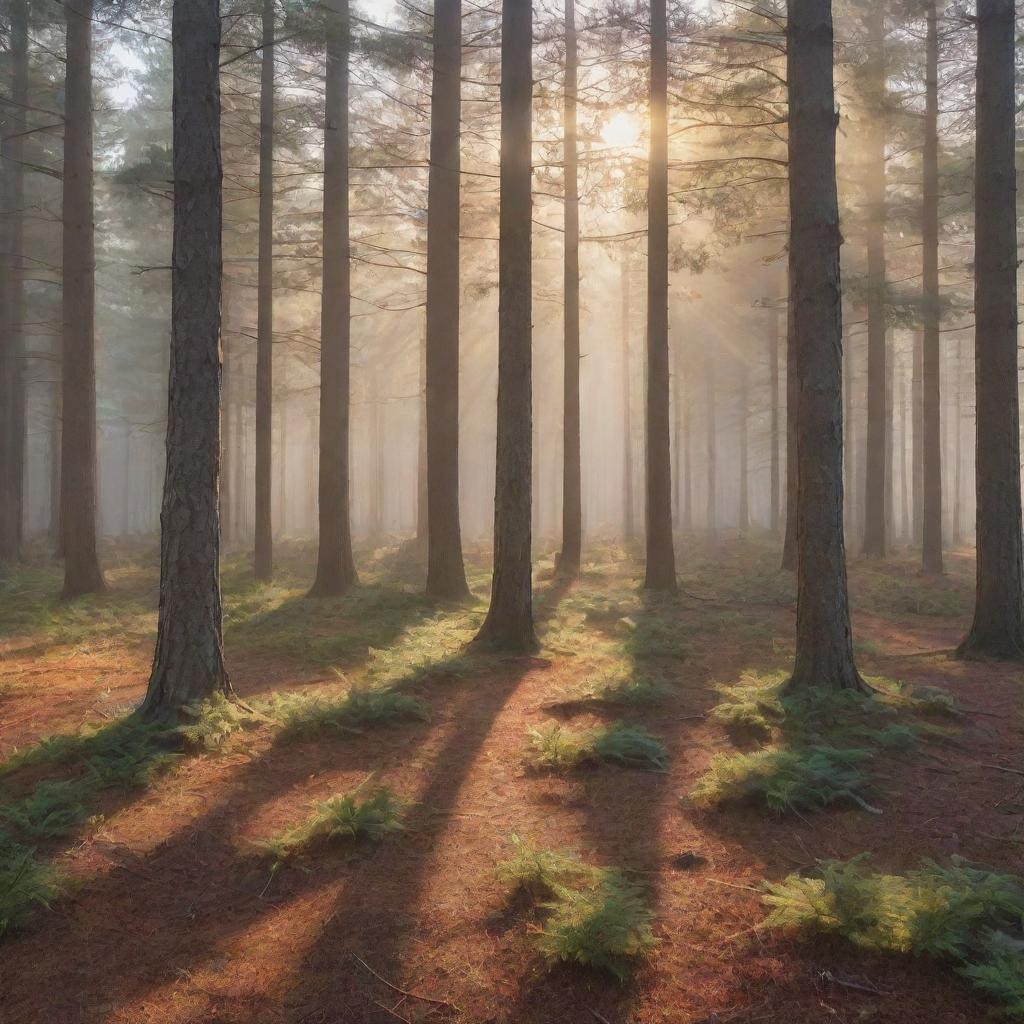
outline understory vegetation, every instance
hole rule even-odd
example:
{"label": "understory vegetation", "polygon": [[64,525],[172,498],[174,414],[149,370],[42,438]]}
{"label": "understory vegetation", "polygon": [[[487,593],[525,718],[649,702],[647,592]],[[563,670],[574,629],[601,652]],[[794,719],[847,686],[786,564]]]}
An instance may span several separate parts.
{"label": "understory vegetation", "polygon": [[538,767],[558,771],[568,771],[589,763],[601,761],[647,770],[664,771],[669,763],[663,743],[640,727],[618,723],[589,730],[569,730],[556,723],[529,730],[532,763]]}
{"label": "understory vegetation", "polygon": [[791,875],[779,883],[766,883],[764,901],[770,909],[765,926],[811,934],[837,934],[857,945],[872,950],[941,958],[954,964],[957,971],[1013,1018],[1024,1019],[1024,889],[1017,877],[977,867],[955,856],[947,866],[928,860],[917,869],[901,875],[871,872],[864,854],[847,861],[823,861],[813,876]]}
{"label": "understory vegetation", "polygon": [[657,945],[652,930],[654,917],[645,900],[643,887],[633,882],[617,869],[592,866],[567,853],[537,848],[512,835],[513,856],[498,868],[499,878],[528,900],[539,913],[540,923],[532,928],[536,947],[548,962],[573,962],[606,971],[622,982],[627,979],[635,963]]}
{"label": "understory vegetation", "polygon": [[387,786],[380,786],[364,799],[360,795],[361,787],[347,793],[337,795],[315,804],[313,813],[302,823],[266,841],[262,846],[274,860],[276,865],[294,854],[308,850],[314,842],[364,837],[374,841],[379,841],[404,827],[402,820],[403,804]]}
{"label": "understory vegetation", "polygon": [[[924,739],[939,740],[949,736],[949,728],[934,721],[935,717],[954,719],[958,713],[953,696],[935,687],[914,688],[879,678],[870,679],[874,691],[870,696],[851,691],[813,691],[806,693],[787,693],[785,673],[765,674],[745,672],[738,684],[718,688],[724,699],[710,711],[710,717],[727,729],[737,742],[752,741],[762,745],[760,750],[717,755],[688,797],[696,807],[711,808],[747,800],[776,812],[820,811],[836,803],[849,802],[875,814],[882,812],[871,803],[879,788],[873,769],[879,754],[898,755],[913,751]],[[899,717],[908,711],[915,717],[910,722]]]}

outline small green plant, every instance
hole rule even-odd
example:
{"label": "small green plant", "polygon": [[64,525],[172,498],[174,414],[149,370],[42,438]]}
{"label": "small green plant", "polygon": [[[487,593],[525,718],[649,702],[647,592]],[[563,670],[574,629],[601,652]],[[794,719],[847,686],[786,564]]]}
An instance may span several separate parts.
{"label": "small green plant", "polygon": [[659,658],[680,660],[686,657],[687,651],[685,643],[679,632],[679,624],[656,618],[646,618],[637,623],[625,620],[633,626],[623,645],[625,654],[632,660],[639,660]]}
{"label": "small green plant", "polygon": [[650,675],[623,670],[619,665],[598,672],[588,681],[581,695],[582,699],[608,704],[632,706],[641,706],[659,703],[672,693],[671,687],[664,682]]}
{"label": "small green plant", "polygon": [[779,883],[765,883],[764,901],[770,911],[765,923],[769,927],[820,933],[836,933],[859,946],[875,950],[939,957],[953,961],[960,973],[1001,1004],[1007,1014],[1024,1018],[1024,888],[1016,877],[972,866],[955,856],[947,866],[926,860],[919,869],[899,876],[868,871],[866,854],[847,861],[822,861],[815,876],[791,875]]}
{"label": "small green plant", "polygon": [[353,732],[364,726],[389,724],[401,720],[424,720],[428,717],[425,704],[418,698],[389,689],[353,688],[340,699],[322,692],[281,694],[276,695],[269,708],[269,714],[280,723],[285,736],[304,735],[320,731]]}
{"label": "small green plant", "polygon": [[707,808],[745,801],[759,803],[774,811],[817,811],[841,801],[853,802],[866,809],[874,810],[867,801],[871,788],[870,780],[862,765],[871,757],[867,750],[815,746],[800,748],[767,749],[747,754],[720,755],[713,760],[708,770],[690,794],[690,800],[698,807]]}
{"label": "small green plant", "polygon": [[567,771],[593,761],[605,761],[648,770],[664,771],[667,767],[668,756],[662,743],[642,728],[621,723],[586,731],[571,731],[554,723],[528,731],[532,749],[532,760],[536,766],[559,771]]}
{"label": "small green plant", "polygon": [[402,804],[388,787],[380,787],[364,800],[359,798],[359,789],[332,797],[314,805],[314,813],[303,823],[266,842],[265,849],[279,862],[321,840],[346,839],[364,837],[378,842],[388,835],[402,829]]}
{"label": "small green plant", "polygon": [[38,784],[27,797],[0,806],[0,820],[12,827],[20,834],[31,839],[51,839],[67,835],[88,818],[89,812],[82,802],[84,786],[78,781],[45,781]]}
{"label": "small green plant", "polygon": [[38,861],[32,850],[17,843],[0,832],[0,940],[9,932],[24,925],[37,909],[47,907],[65,891],[65,883],[59,873],[49,866]]}
{"label": "small green plant", "polygon": [[513,835],[514,856],[498,868],[499,878],[527,895],[540,911],[543,923],[534,930],[537,947],[548,962],[574,962],[609,972],[620,981],[626,980],[636,960],[646,955],[656,943],[652,930],[653,914],[645,902],[643,888],[632,882],[616,869],[594,867],[569,854],[535,848]]}
{"label": "small green plant", "polygon": [[241,730],[255,724],[257,720],[251,711],[236,701],[230,700],[220,693],[206,700],[190,705],[184,709],[185,722],[177,727],[176,732],[188,746],[200,749],[213,749],[221,746],[232,736]]}
{"label": "small green plant", "polygon": [[732,731],[760,738],[767,738],[783,719],[785,711],[779,694],[786,678],[782,672],[764,676],[751,670],[743,673],[738,684],[719,687],[718,691],[725,699],[710,711],[711,718]]}
{"label": "small green plant", "polygon": [[604,870],[592,889],[562,889],[545,908],[551,912],[537,936],[538,949],[551,962],[574,962],[606,971],[622,982],[627,979],[635,961],[650,951],[656,943],[652,930],[654,917],[644,898],[643,889],[615,870]]}

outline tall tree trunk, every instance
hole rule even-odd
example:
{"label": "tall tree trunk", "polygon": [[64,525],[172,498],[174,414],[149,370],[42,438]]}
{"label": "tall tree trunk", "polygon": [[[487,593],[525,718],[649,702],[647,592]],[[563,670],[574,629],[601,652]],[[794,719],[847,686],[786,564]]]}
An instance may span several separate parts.
{"label": "tall tree trunk", "polygon": [[490,607],[476,642],[483,646],[519,652],[534,651],[538,645],[533,625],[531,565],[532,364],[532,7],[517,0],[503,0],[501,54],[501,136],[499,245],[499,327],[494,562]]}
{"label": "tall tree trunk", "polygon": [[833,79],[833,34],[831,4],[815,0],[789,0],[787,64],[789,127],[790,273],[798,391],[797,420],[798,497],[797,504],[798,588],[796,654],[790,688],[864,688],[853,659],[843,527],[842,450],[842,316],[839,251],[840,240],[835,161],[836,121]]}
{"label": "tall tree trunk", "polygon": [[70,0],[64,5],[67,37],[66,48],[65,120],[62,212],[63,234],[63,335],[62,524],[65,560],[65,574],[62,596],[67,599],[106,590],[97,552],[97,436],[94,316],[95,308],[94,284],[95,268],[93,196],[92,53],[93,0]]}
{"label": "tall tree trunk", "polygon": [[678,338],[672,357],[672,451],[673,485],[673,525],[676,530],[681,529],[683,510],[683,469],[682,458],[684,443],[683,437],[684,429],[684,415],[683,411],[685,382],[681,339]]}
{"label": "tall tree trunk", "polygon": [[798,474],[797,439],[798,391],[797,374],[796,339],[794,324],[794,308],[792,294],[792,275],[791,267],[787,277],[789,292],[786,315],[786,476],[785,533],[781,566],[783,570],[796,572],[798,559],[797,538],[797,519]]}
{"label": "tall tree trunk", "polygon": [[426,591],[430,598],[459,601],[469,596],[464,567],[459,504],[460,253],[461,85],[461,0],[436,0],[434,12],[430,158],[428,197],[426,354],[427,500],[428,560]]}
{"label": "tall tree trunk", "polygon": [[863,549],[865,556],[884,557],[887,551],[887,525],[891,517],[891,494],[887,482],[891,465],[890,405],[888,401],[889,377],[887,361],[885,223],[886,219],[886,145],[885,107],[886,96],[885,7],[880,1],[874,5],[868,17],[869,79],[866,115],[870,120],[866,145],[867,287],[868,349],[867,412],[868,431],[865,503],[866,517]]}
{"label": "tall tree trunk", "polygon": [[693,374],[692,358],[688,358],[688,347],[682,338],[679,338],[680,366],[686,361],[686,371],[683,376],[680,391],[680,397],[682,408],[682,426],[683,466],[682,470],[683,480],[681,519],[683,532],[690,533],[693,529],[693,432],[692,428]]}
{"label": "tall tree trunk", "polygon": [[262,49],[260,93],[259,150],[258,280],[257,299],[255,467],[255,523],[254,570],[257,580],[269,580],[273,572],[272,481],[273,352],[273,278],[274,182],[273,178],[275,101],[274,96],[275,56],[274,50],[275,14],[274,0],[262,0]]}
{"label": "tall tree trunk", "polygon": [[910,441],[907,386],[904,378],[899,384],[899,444],[898,451],[899,459],[900,483],[901,539],[908,544],[912,541],[912,532],[909,484],[912,468]]}
{"label": "tall tree trunk", "polygon": [[923,484],[924,477],[923,458],[923,332],[915,332],[912,361],[912,459],[913,521],[912,542],[914,546],[921,546],[923,542],[923,509],[924,505]]}
{"label": "tall tree trunk", "polygon": [[853,523],[854,465],[853,450],[855,433],[853,429],[853,348],[849,330],[844,325],[843,353],[842,370],[844,443],[843,462],[844,476],[844,528],[848,545],[852,535]]}
{"label": "tall tree trunk", "polygon": [[289,424],[288,379],[288,365],[286,356],[282,353],[281,370],[281,393],[278,404],[279,428],[278,465],[278,489],[277,530],[279,536],[286,537],[288,532],[288,446]]}
{"label": "tall tree trunk", "polygon": [[978,47],[976,95],[975,223],[975,306],[977,552],[977,586],[974,622],[958,653],[964,658],[1024,659],[1024,566],[1022,562],[1022,534],[1017,336],[1018,330],[1015,147],[1014,0],[978,0],[977,15]]}
{"label": "tall tree trunk", "polygon": [[631,331],[631,278],[630,258],[628,252],[623,258],[620,268],[622,356],[622,369],[621,373],[623,417],[623,469],[622,474],[623,538],[628,545],[635,537],[633,483],[633,445],[630,341]]}
{"label": "tall tree trunk", "polygon": [[770,426],[769,430],[770,496],[769,526],[773,536],[778,535],[781,519],[780,501],[781,497],[780,434],[780,398],[779,394],[780,374],[780,349],[779,313],[773,305],[768,308],[769,321],[768,342]]}
{"label": "tall tree trunk", "polygon": [[923,250],[922,303],[923,314],[922,379],[922,566],[923,573],[943,573],[942,520],[942,467],[940,367],[940,292],[938,264],[939,222],[938,111],[938,42],[936,1],[930,0],[927,11],[926,75],[926,101],[923,169],[922,246]]}
{"label": "tall tree trunk", "polygon": [[3,260],[6,289],[3,299],[5,318],[0,328],[0,506],[0,566],[20,559],[23,533],[26,427],[26,419],[23,268],[26,264],[24,249],[24,147],[28,98],[28,0],[11,0],[9,16],[10,31],[9,56],[11,71],[10,97],[7,138],[2,141],[4,200],[6,225]]}
{"label": "tall tree trunk", "polygon": [[358,582],[351,543],[349,461],[350,404],[350,276],[348,114],[350,30],[348,0],[324,0],[327,22],[326,109],[324,144],[323,274],[321,320],[320,449],[319,484],[319,534],[317,572],[310,596],[321,597],[339,596]]}
{"label": "tall tree trunk", "polygon": [[416,531],[415,542],[417,553],[425,557],[428,551],[428,485],[426,387],[426,337],[424,333],[419,352],[418,427],[416,511]]}
{"label": "tall tree trunk", "polygon": [[565,0],[564,10],[566,43],[564,97],[564,327],[562,548],[558,561],[559,575],[574,579],[580,568],[582,545],[582,506],[580,408],[580,331],[579,202],[577,139],[577,92],[578,58],[574,0]]}
{"label": "tall tree trunk", "polygon": [[165,476],[161,522],[161,575],[157,638],[152,673],[141,713],[147,719],[175,722],[184,706],[216,694],[232,695],[223,657],[219,561],[220,539],[218,500],[220,445],[222,218],[219,63],[221,31],[218,0],[175,0],[172,17],[174,218],[172,266],[172,313]]}
{"label": "tall tree trunk", "polygon": [[953,374],[952,399],[948,411],[952,413],[949,417],[952,428],[951,434],[954,459],[954,477],[951,491],[952,519],[951,529],[953,542],[956,546],[962,544],[964,539],[963,518],[964,511],[963,490],[963,455],[961,409],[963,386],[963,337],[959,334],[956,344]]}
{"label": "tall tree trunk", "polygon": [[667,81],[668,76],[666,0],[651,0],[650,151],[648,174],[648,262],[646,438],[646,557],[645,588],[673,592],[677,587],[672,529],[671,501],[670,384],[668,326],[668,126]]}
{"label": "tall tree trunk", "polygon": [[748,423],[749,407],[749,378],[746,361],[741,358],[737,367],[738,383],[738,445],[739,449],[738,470],[738,487],[739,491],[738,514],[738,525],[740,533],[744,534],[749,530],[750,522],[749,491],[749,453],[748,449],[749,435]]}
{"label": "tall tree trunk", "polygon": [[713,536],[717,529],[717,467],[716,378],[715,349],[712,344],[705,348],[704,357],[706,416],[706,523],[709,534]]}
{"label": "tall tree trunk", "polygon": [[222,355],[221,454],[220,495],[219,502],[222,549],[228,549],[234,538],[234,501],[233,470],[236,458],[234,431],[234,422],[232,414],[232,396],[234,389],[234,370],[231,363],[228,328],[230,324],[228,316],[229,303],[224,302],[222,308]]}

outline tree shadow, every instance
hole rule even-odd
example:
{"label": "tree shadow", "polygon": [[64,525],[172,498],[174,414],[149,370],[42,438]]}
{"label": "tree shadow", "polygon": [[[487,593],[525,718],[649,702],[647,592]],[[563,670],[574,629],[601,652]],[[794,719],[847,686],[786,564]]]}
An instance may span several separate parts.
{"label": "tree shadow", "polygon": [[[373,956],[384,963],[381,948],[399,952],[411,926],[403,908],[413,907],[431,861],[431,851],[494,720],[527,671],[543,664],[536,659],[481,659],[487,671],[468,680],[461,677],[462,655],[441,658],[427,673],[418,665],[414,681],[393,680],[394,687],[434,700],[445,726],[439,737],[427,726],[365,732],[361,735],[287,743],[278,738],[236,771],[217,802],[196,818],[189,817],[147,852],[139,855],[100,841],[86,844],[99,862],[76,900],[59,905],[33,929],[5,947],[4,1002],[13,1019],[62,1019],[76,1006],[76,1019],[107,1019],[106,1010],[148,997],[156,990],[181,983],[188,991],[192,972],[216,961],[218,953],[265,917],[342,884],[342,891],[319,936],[296,941],[309,946],[306,964],[286,999],[290,1006],[329,997],[332,1009],[347,1002],[338,977],[321,987],[317,963],[330,975],[339,968],[333,952],[339,946],[355,952],[361,936],[377,935],[384,944]],[[239,854],[238,831],[277,800],[321,774],[357,773],[363,778],[368,765],[401,765],[413,759],[429,760],[431,773],[408,810],[409,834],[371,849],[362,846],[316,863],[314,872],[282,871],[267,890],[269,865],[257,855]],[[352,959],[345,960],[346,977],[362,992],[367,975]],[[264,997],[249,992],[245,1001],[255,1007]],[[82,1017],[82,1008],[99,1008],[93,1016]],[[447,672],[447,664],[457,662],[459,671]],[[272,1006],[283,994],[266,997]],[[60,958],[45,952],[60,947]]]}

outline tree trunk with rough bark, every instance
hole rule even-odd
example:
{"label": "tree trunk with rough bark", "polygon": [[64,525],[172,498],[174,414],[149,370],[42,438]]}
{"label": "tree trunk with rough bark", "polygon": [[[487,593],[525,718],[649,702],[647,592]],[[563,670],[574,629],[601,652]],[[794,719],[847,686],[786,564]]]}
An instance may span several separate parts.
{"label": "tree trunk with rough bark", "polygon": [[738,460],[738,489],[739,493],[738,514],[738,527],[741,534],[748,532],[750,524],[749,485],[749,453],[748,449],[749,439],[748,419],[749,413],[749,377],[746,361],[741,357],[737,368],[738,386],[737,402],[739,459]]}
{"label": "tree trunk with rough bark", "polygon": [[65,572],[62,595],[66,600],[107,589],[97,554],[97,444],[95,350],[95,268],[93,192],[92,41],[93,0],[68,0],[64,7],[67,31],[62,219],[63,229],[63,372],[61,493]]}
{"label": "tree trunk with rough bark", "polygon": [[622,387],[623,435],[622,501],[623,511],[623,538],[629,545],[635,537],[633,486],[632,390],[631,385],[631,301],[630,258],[626,253],[620,266],[622,360],[621,383]]}
{"label": "tree trunk with rough bark", "polygon": [[273,275],[274,185],[273,175],[275,103],[274,92],[275,58],[273,41],[275,28],[274,0],[263,0],[261,36],[262,51],[260,89],[258,250],[255,435],[255,509],[254,572],[257,580],[270,580],[273,570],[272,484],[273,352]]}
{"label": "tree trunk with rough bark", "polygon": [[786,315],[786,489],[784,542],[781,566],[783,570],[795,572],[797,568],[797,506],[798,484],[797,432],[798,393],[797,380],[796,339],[793,318],[791,270],[787,277],[789,292]]}
{"label": "tree trunk with rough bark", "polygon": [[564,271],[563,456],[562,545],[558,561],[558,573],[565,578],[573,578],[579,573],[582,551],[582,495],[580,417],[580,278],[579,255],[579,201],[577,135],[577,96],[578,52],[575,15],[575,0],[565,0],[564,10],[566,43],[564,97]]}
{"label": "tree trunk with rough bark", "polygon": [[650,149],[648,172],[648,289],[647,322],[646,469],[646,552],[645,589],[673,592],[677,589],[671,510],[670,380],[668,326],[668,108],[667,87],[668,73],[666,0],[651,0]]}
{"label": "tree trunk with rough bark", "polygon": [[789,0],[787,67],[789,118],[790,280],[796,354],[798,495],[797,500],[798,589],[796,655],[789,688],[863,689],[864,685],[854,664],[849,612],[843,526],[842,449],[842,315],[839,251],[840,239],[835,160],[836,115],[833,80],[833,36],[831,4],[815,0]]}
{"label": "tree trunk with rough bark", "polygon": [[323,273],[321,312],[320,452],[319,473],[319,538],[316,577],[309,596],[330,597],[342,595],[357,583],[351,538],[349,463],[350,401],[350,275],[348,115],[350,33],[348,0],[324,0],[327,23],[326,94],[324,145]]}
{"label": "tree trunk with rough bark", "polygon": [[532,378],[532,7],[517,0],[502,0],[501,129],[499,245],[499,327],[494,562],[490,607],[475,643],[484,647],[524,653],[538,648],[533,620],[531,546]]}
{"label": "tree trunk with rough bark", "polygon": [[867,295],[868,344],[867,409],[868,428],[865,503],[866,516],[863,551],[868,556],[885,557],[888,547],[887,526],[891,518],[891,494],[887,481],[891,464],[890,404],[888,400],[889,376],[887,361],[885,224],[886,220],[886,132],[885,117],[886,77],[884,4],[878,2],[868,16],[868,40],[870,75],[865,115],[869,120],[866,154],[868,165],[866,172]]}
{"label": "tree trunk with rough bark", "polygon": [[780,433],[780,402],[779,398],[780,366],[779,352],[781,337],[778,312],[773,306],[768,309],[769,318],[768,347],[769,380],[770,394],[769,398],[770,416],[769,438],[770,448],[769,457],[770,471],[769,480],[770,492],[769,527],[773,536],[777,536],[780,528],[781,516],[780,502],[781,498]]}
{"label": "tree trunk with rough bark", "polygon": [[717,530],[717,427],[716,406],[717,398],[715,349],[713,340],[704,350],[705,399],[707,404],[706,415],[706,523],[709,534],[713,537]]}
{"label": "tree trunk with rough bark", "polygon": [[4,311],[4,321],[0,326],[0,446],[0,567],[20,560],[23,535],[25,471],[26,421],[24,314],[25,305],[24,290],[24,150],[28,93],[28,0],[12,0],[9,13],[9,57],[11,72],[8,130],[0,148],[2,158],[3,205],[6,213],[2,260],[5,293],[0,302]]}
{"label": "tree trunk with rough bark", "polygon": [[977,10],[976,152],[975,169],[975,301],[977,558],[976,603],[973,624],[958,651],[961,657],[1024,660],[1024,561],[1022,557],[1022,531],[1018,376],[1017,241],[1016,218],[1014,19],[1014,0],[979,0]]}
{"label": "tree trunk with rough bark", "polygon": [[172,265],[172,318],[165,476],[161,523],[161,572],[157,638],[152,673],[141,713],[144,718],[174,723],[185,706],[214,694],[232,694],[223,658],[221,597],[219,577],[220,534],[218,500],[220,449],[222,218],[219,63],[221,31],[218,0],[175,0],[172,17],[174,218]]}
{"label": "tree trunk with rough bark", "polygon": [[427,496],[428,563],[426,593],[434,599],[459,601],[469,596],[464,567],[459,502],[460,249],[460,220],[462,16],[461,0],[437,0],[434,7],[430,158],[428,197],[426,344]]}
{"label": "tree trunk with rough bark", "polygon": [[938,261],[939,249],[938,89],[938,50],[937,9],[935,0],[930,0],[927,11],[925,132],[923,157],[922,260],[923,271],[922,284],[923,331],[922,376],[922,572],[938,575],[943,572],[941,402],[940,375],[940,302]]}

